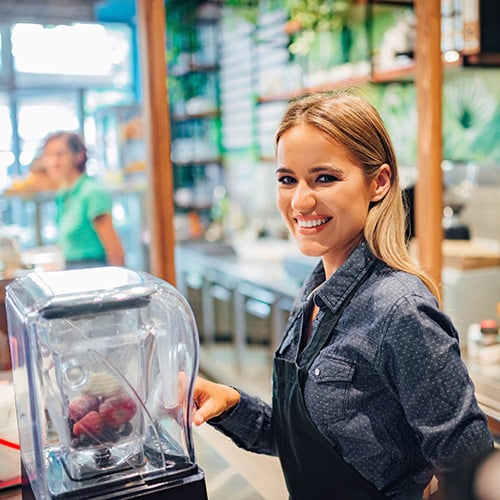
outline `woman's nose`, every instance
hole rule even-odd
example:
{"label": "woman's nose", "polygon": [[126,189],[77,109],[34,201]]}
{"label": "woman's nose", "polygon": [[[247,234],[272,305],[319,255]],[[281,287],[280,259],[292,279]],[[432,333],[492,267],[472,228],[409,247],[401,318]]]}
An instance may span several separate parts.
{"label": "woman's nose", "polygon": [[292,199],[292,207],[295,209],[300,211],[309,210],[315,207],[316,203],[316,200],[313,192],[306,183],[298,183],[294,192]]}

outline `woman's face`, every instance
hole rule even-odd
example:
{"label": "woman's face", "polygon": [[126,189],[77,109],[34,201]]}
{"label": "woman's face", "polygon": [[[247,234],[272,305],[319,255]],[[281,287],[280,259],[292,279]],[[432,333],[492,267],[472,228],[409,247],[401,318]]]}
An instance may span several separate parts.
{"label": "woman's face", "polygon": [[367,180],[361,167],[351,160],[346,149],[309,124],[301,124],[288,130],[281,136],[277,148],[277,203],[279,210],[302,253],[309,256],[322,256],[327,276],[332,273],[344,262],[355,247],[361,240],[370,202],[379,200],[380,181],[387,182],[391,179],[387,164],[380,169],[389,177],[380,179]]}
{"label": "woman's face", "polygon": [[43,162],[50,178],[60,185],[70,184],[74,179],[80,175],[77,166],[78,157],[70,148],[64,138],[54,138],[47,143],[44,149],[43,158]]}

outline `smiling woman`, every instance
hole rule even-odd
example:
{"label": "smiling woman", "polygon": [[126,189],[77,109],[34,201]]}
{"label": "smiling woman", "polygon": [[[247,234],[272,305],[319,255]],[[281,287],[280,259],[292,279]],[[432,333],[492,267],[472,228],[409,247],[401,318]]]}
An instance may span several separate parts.
{"label": "smiling woman", "polygon": [[347,93],[309,95],[290,102],[276,135],[277,161],[277,206],[302,253],[322,259],[306,279],[290,313],[286,331],[274,357],[272,405],[234,388],[198,379],[194,396],[198,408],[193,421],[198,425],[206,421],[232,438],[239,447],[279,457],[290,496],[295,500],[314,498],[421,500],[425,488],[435,474],[455,468],[465,459],[477,456],[491,449],[493,442],[486,420],[474,397],[474,387],[460,357],[457,332],[448,317],[439,310],[435,285],[410,261],[405,244],[405,220],[396,159],[390,139],[377,111],[363,99]]}
{"label": "smiling woman", "polygon": [[[276,134],[278,164],[285,148],[281,145],[287,131],[300,135],[300,126],[307,128],[302,137],[296,137],[295,154],[300,155],[299,149],[305,149],[300,158],[304,158],[305,164],[317,167],[323,162],[336,170],[337,179],[331,175],[327,184],[323,182],[319,185],[335,187],[333,194],[339,191],[347,196],[343,202],[347,209],[356,200],[355,209],[348,213],[350,222],[356,213],[360,216],[358,231],[358,236],[363,234],[375,255],[393,267],[418,275],[435,296],[439,296],[435,284],[422,272],[416,268],[408,254],[404,235],[405,213],[399,185],[399,176],[396,159],[391,141],[379,115],[371,105],[362,99],[346,93],[337,93],[326,99],[322,93],[299,99],[292,103]],[[303,148],[302,140],[306,140],[308,147]],[[351,190],[342,187],[347,181]],[[358,185],[352,180],[358,177]],[[351,239],[349,244],[357,242]],[[310,138],[305,137],[312,132]]]}
{"label": "smiling woman", "polygon": [[293,127],[281,133],[277,148],[278,178],[277,201],[280,212],[303,254],[310,256],[322,256],[326,274],[329,277],[346,259],[363,238],[363,229],[370,205],[380,200],[387,192],[390,187],[391,172],[387,164],[382,165],[371,181],[366,180],[361,166],[351,160],[349,151],[312,125],[305,123]]}

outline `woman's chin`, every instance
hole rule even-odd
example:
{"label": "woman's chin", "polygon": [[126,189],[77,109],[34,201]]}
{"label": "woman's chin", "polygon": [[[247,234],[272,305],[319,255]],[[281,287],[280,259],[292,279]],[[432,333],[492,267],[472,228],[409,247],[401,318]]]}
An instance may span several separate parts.
{"label": "woman's chin", "polygon": [[297,242],[299,250],[302,254],[308,257],[321,257],[324,253],[325,252],[324,248],[320,247],[316,245],[304,244],[299,243],[301,242]]}

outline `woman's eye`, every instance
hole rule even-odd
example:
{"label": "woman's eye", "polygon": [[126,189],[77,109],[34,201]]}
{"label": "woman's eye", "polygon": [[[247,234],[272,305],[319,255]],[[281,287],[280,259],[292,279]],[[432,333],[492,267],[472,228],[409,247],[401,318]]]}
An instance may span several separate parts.
{"label": "woman's eye", "polygon": [[316,180],[317,182],[322,183],[331,183],[337,181],[338,179],[336,176],[328,174],[323,174],[319,176],[318,176]]}
{"label": "woman's eye", "polygon": [[295,183],[296,181],[293,177],[285,175],[284,175],[277,178],[278,183],[285,184],[287,184],[286,185]]}

